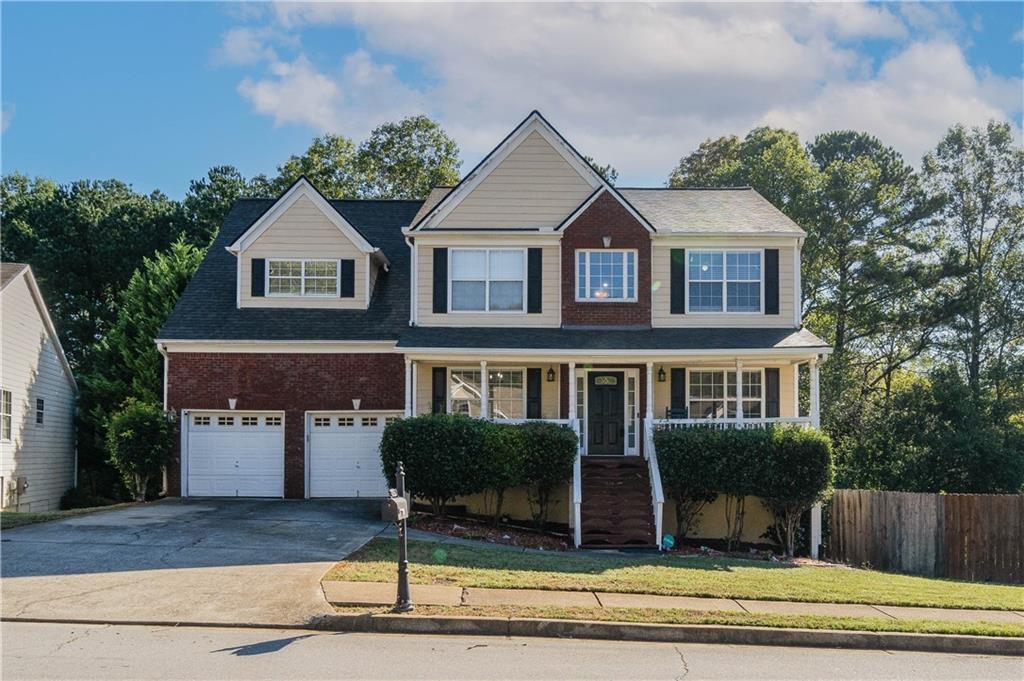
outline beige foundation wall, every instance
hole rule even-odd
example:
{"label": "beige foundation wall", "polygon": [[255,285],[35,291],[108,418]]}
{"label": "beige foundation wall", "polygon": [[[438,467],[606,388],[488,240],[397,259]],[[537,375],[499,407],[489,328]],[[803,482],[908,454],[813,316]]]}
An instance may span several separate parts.
{"label": "beige foundation wall", "polygon": [[[774,516],[764,505],[758,497],[747,497],[745,501],[745,511],[743,529],[740,540],[747,543],[772,543],[762,536],[774,523]],[[687,537],[713,540],[726,538],[725,498],[720,495],[716,500],[703,508],[696,523],[696,527],[688,533]],[[675,503],[667,498],[663,511],[663,528],[665,534],[678,535],[678,530],[675,518]]]}
{"label": "beige foundation wall", "polygon": [[[671,368],[699,369],[726,369],[735,372],[735,366],[729,367],[721,363],[704,365],[696,364],[673,364],[655,365],[653,375],[657,376],[658,369],[663,367],[667,378],[665,382],[654,381],[654,419],[666,418],[666,410],[671,404]],[[748,370],[761,369],[769,367],[780,368],[780,417],[794,417],[799,415],[795,413],[794,387],[794,369],[792,364],[788,363],[744,363],[743,369]]]}
{"label": "beige foundation wall", "polygon": [[[527,487],[518,487],[506,491],[502,507],[502,515],[516,521],[527,522],[533,521]],[[558,524],[569,525],[571,516],[570,491],[571,483],[567,483],[552,494],[548,516],[549,522]],[[485,516],[493,514],[495,501],[493,494],[477,494],[468,496],[456,498],[452,505],[464,505],[469,514]]]}
{"label": "beige foundation wall", "polygon": [[[799,325],[795,321],[796,282],[797,240],[793,238],[731,238],[727,240],[705,237],[668,236],[654,240],[652,255],[652,326],[657,327],[777,327],[794,328]],[[779,315],[754,314],[702,313],[671,314],[671,249],[702,250],[715,250],[716,248],[733,249],[749,248],[755,250],[776,247],[779,251]]]}
{"label": "beige foundation wall", "polygon": [[[561,373],[557,364],[522,364],[488,363],[488,370],[503,369],[518,369],[541,368],[541,417],[548,419],[564,418],[559,415],[559,384]],[[479,368],[479,362],[451,363],[446,364],[416,362],[416,415],[429,414],[431,411],[432,372],[434,367],[445,366],[452,368]],[[547,382],[547,372],[549,368],[555,371],[555,381]]]}

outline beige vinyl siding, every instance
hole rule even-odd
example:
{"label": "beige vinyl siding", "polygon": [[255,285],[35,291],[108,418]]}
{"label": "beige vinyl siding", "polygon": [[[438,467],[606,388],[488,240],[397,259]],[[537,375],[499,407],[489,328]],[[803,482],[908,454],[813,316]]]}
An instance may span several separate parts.
{"label": "beige vinyl siding", "polygon": [[[719,362],[714,364],[667,364],[654,366],[654,375],[657,376],[658,369],[663,367],[666,374],[666,382],[654,382],[654,418],[659,419],[666,417],[666,410],[671,404],[671,369],[676,368],[683,368],[689,370],[727,369],[735,372],[735,365],[729,366]],[[775,367],[780,369],[780,417],[791,417],[798,416],[795,412],[794,395],[793,366],[789,364],[769,363],[744,363],[743,370],[751,370]]]}
{"label": "beige vinyl siding", "polygon": [[560,248],[558,244],[536,244],[532,246],[542,248],[542,290],[541,313],[450,312],[442,314],[433,313],[433,247],[456,248],[530,248],[520,243],[513,244],[490,241],[496,237],[490,237],[487,241],[472,243],[459,242],[441,243],[434,241],[420,243],[417,249],[417,271],[418,289],[416,293],[417,323],[422,326],[477,327],[511,326],[520,327],[556,327],[560,325],[560,295],[561,287]]}
{"label": "beige vinyl siding", "polygon": [[[751,238],[733,238],[728,240],[687,237],[671,237],[654,241],[652,255],[652,326],[657,327],[776,327],[795,328],[795,268],[794,253],[795,239],[781,239],[771,240]],[[693,250],[738,249],[747,248],[752,250],[775,248],[779,249],[779,315],[771,315],[748,313],[737,314],[719,313],[700,313],[670,314],[671,291],[670,258],[672,249]]]}
{"label": "beige vinyl siding", "polygon": [[[541,395],[541,418],[552,419],[559,419],[559,383],[561,375],[557,364],[525,364],[521,365],[513,363],[488,363],[489,370],[500,369],[525,369],[535,367],[540,367],[541,371],[542,390]],[[434,367],[447,365],[436,363],[427,363],[417,362],[416,367],[416,415],[431,414],[432,402],[432,371]],[[457,368],[479,368],[479,362],[468,362],[464,363],[451,363],[446,366]],[[546,375],[549,368],[554,369],[556,376],[556,380],[552,382],[547,381]],[[524,373],[524,389],[526,379]]]}
{"label": "beige vinyl siding", "polygon": [[[365,309],[367,305],[366,278],[367,257],[307,197],[302,196],[247,249],[241,255],[240,301],[242,307],[286,307],[352,309]],[[351,298],[285,297],[268,296],[253,298],[251,294],[251,262],[253,258],[277,259],[353,259],[354,263],[355,296]]]}
{"label": "beige vinyl siding", "polygon": [[594,188],[537,132],[533,132],[516,148],[441,221],[440,228],[527,228],[554,229],[593,192]]}
{"label": "beige vinyl siding", "polygon": [[[0,473],[3,477],[2,508],[13,509],[16,499],[12,487],[17,477],[24,476],[28,482],[27,492],[21,498],[18,510],[35,512],[58,509],[61,496],[74,484],[75,456],[74,426],[75,396],[53,340],[48,333],[32,294],[25,274],[9,284],[0,296],[2,311],[2,389],[12,392],[12,440],[0,442]],[[36,425],[36,398],[44,399],[44,424]]]}

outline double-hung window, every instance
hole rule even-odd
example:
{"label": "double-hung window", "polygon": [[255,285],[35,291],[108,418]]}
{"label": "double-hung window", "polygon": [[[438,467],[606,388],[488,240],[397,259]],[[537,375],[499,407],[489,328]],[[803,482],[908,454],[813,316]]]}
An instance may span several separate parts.
{"label": "double-hung window", "polygon": [[[525,419],[526,402],[525,379],[523,370],[491,369],[488,373],[488,417],[498,419]],[[450,373],[449,386],[450,413],[481,417],[482,372],[478,369],[452,369]]]}
{"label": "double-hung window", "polygon": [[13,417],[12,407],[13,401],[11,392],[7,390],[0,390],[0,439],[11,441],[12,435],[12,415]]}
{"label": "double-hung window", "polygon": [[339,265],[337,260],[296,259],[298,260],[267,260],[267,295],[274,296],[338,297],[339,293]]}
{"label": "double-hung window", "polygon": [[451,249],[450,309],[454,311],[499,312],[520,312],[524,311],[525,289],[525,249]]}
{"label": "double-hung window", "polygon": [[[698,419],[713,418],[736,418],[737,411],[736,370],[689,370],[688,378],[689,417]],[[755,370],[743,370],[743,383],[741,396],[745,418],[760,418],[763,414],[763,374],[761,369]]]}
{"label": "double-hung window", "polygon": [[576,300],[581,301],[602,301],[631,302],[636,300],[636,251],[628,250],[578,250],[576,257]]}
{"label": "double-hung window", "polygon": [[758,313],[762,311],[762,274],[761,251],[735,251],[692,250],[687,253],[688,311],[699,312]]}

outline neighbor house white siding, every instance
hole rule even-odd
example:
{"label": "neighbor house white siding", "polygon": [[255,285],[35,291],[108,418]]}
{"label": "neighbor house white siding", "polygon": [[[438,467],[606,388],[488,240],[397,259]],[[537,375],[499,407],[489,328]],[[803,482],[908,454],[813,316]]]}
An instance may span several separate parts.
{"label": "neighbor house white siding", "polygon": [[[75,392],[33,297],[26,273],[9,283],[0,294],[0,338],[2,342],[2,373],[0,387],[12,393],[12,418],[11,439],[0,442],[0,474],[3,478],[2,508],[26,511],[44,511],[58,508],[61,496],[75,483],[75,447],[74,430]],[[28,489],[19,499],[13,492],[17,477],[27,477]],[[36,399],[44,399],[43,425],[36,424]]]}
{"label": "neighbor house white siding", "polygon": [[[261,234],[257,240],[241,254],[240,299],[240,307],[292,307],[346,309],[365,309],[367,305],[367,267],[377,267],[323,213],[311,200],[303,196]],[[341,298],[251,296],[251,282],[252,262],[253,258],[274,259],[354,259],[355,297]],[[371,273],[371,285],[375,280],[376,273]]]}
{"label": "neighbor house white siding", "polygon": [[439,223],[440,228],[512,229],[521,228],[554,229],[594,191],[594,187],[577,172],[540,133],[533,132],[516,148]]}

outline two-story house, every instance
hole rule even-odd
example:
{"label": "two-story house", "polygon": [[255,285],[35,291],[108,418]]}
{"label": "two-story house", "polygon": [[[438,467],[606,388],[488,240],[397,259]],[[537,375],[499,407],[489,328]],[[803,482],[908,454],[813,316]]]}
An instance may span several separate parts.
{"label": "two-story house", "polygon": [[[185,495],[320,497],[381,496],[389,485],[381,476],[377,444],[388,420],[428,412],[451,412],[496,419],[548,419],[573,428],[580,435],[580,458],[564,503],[578,545],[652,544],[661,536],[662,499],[651,435],[656,428],[711,424],[716,427],[751,427],[775,422],[818,423],[817,363],[830,348],[801,325],[800,254],[805,232],[750,188],[718,189],[617,188],[609,185],[539,113],[533,112],[454,187],[438,187],[423,201],[328,200],[303,178],[276,200],[241,200],[233,207],[212,247],[157,341],[166,359],[165,406],[181,415],[181,446],[170,476],[171,493]],[[797,389],[802,364],[810,365],[810,412],[801,417]],[[611,489],[636,497],[608,504]],[[622,509],[643,506],[636,519],[623,516]]]}

